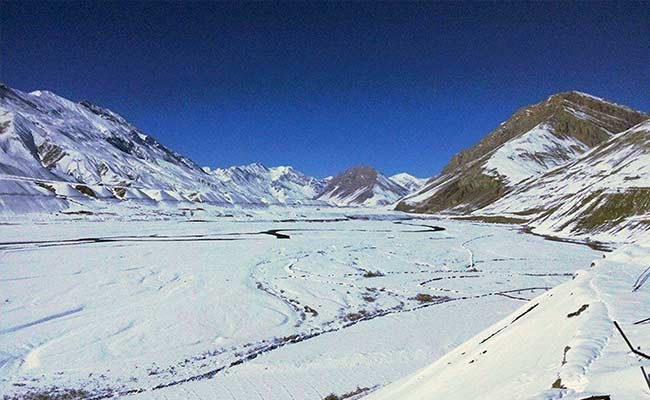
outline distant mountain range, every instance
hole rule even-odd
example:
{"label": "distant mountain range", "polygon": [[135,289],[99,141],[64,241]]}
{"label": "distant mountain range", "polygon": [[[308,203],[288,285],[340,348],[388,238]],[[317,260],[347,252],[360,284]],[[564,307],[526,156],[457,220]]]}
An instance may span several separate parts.
{"label": "distant mountain range", "polygon": [[268,167],[258,163],[214,169],[203,168],[214,179],[229,187],[234,187],[248,199],[253,199],[257,202],[268,205],[273,204],[283,204],[294,205],[311,203],[316,196],[321,193],[327,184],[328,179],[319,179],[308,176],[290,166]]}
{"label": "distant mountain range", "polygon": [[289,166],[269,167],[257,164],[212,169],[200,167],[190,159],[166,147],[113,112],[86,101],[73,102],[46,91],[25,93],[0,84],[0,204],[5,212],[18,213],[92,209],[96,207],[145,204],[150,207],[172,207],[176,204],[201,203],[223,206],[262,207],[272,205],[356,206],[394,208],[401,211],[420,213],[438,213],[494,221],[499,220],[525,223],[536,232],[563,236],[618,235],[650,230],[650,115],[610,101],[575,91],[556,94],[539,103],[520,109],[474,146],[455,155],[439,175],[427,180],[404,173],[388,177],[368,166],[353,167],[333,177],[320,179],[308,176]]}
{"label": "distant mountain range", "polygon": [[[374,176],[382,177],[375,195],[342,199],[322,194],[328,191],[330,179],[319,179],[308,176],[288,166],[270,168],[257,164],[214,169],[202,168],[190,159],[166,147],[128,122],[120,115],[86,101],[73,102],[47,91],[24,93],[0,83],[0,204],[5,212],[21,213],[62,211],[74,206],[78,208],[125,204],[172,205],[176,203],[206,203],[219,206],[317,205],[334,206],[387,205],[416,189],[420,181],[407,174],[395,175],[395,183],[375,171]],[[345,189],[367,191],[366,182],[354,181],[362,186],[356,189],[348,185]]]}

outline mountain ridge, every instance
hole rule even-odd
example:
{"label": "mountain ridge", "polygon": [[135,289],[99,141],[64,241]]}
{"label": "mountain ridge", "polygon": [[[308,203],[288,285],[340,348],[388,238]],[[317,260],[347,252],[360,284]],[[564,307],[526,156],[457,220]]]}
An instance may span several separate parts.
{"label": "mountain ridge", "polygon": [[[158,203],[207,203],[220,206],[319,205],[341,206],[352,204],[317,199],[332,178],[320,179],[308,176],[290,166],[267,167],[258,163],[214,169],[202,168],[191,159],[167,147],[129,122],[119,114],[86,100],[74,102],[46,90],[38,90],[26,93],[11,88],[5,84],[0,84],[0,196],[7,210],[19,212],[43,211],[47,212],[60,211],[69,207],[75,202],[91,208],[100,202],[117,203],[127,200],[154,205]],[[377,201],[383,205],[393,202],[419,184],[420,180],[410,175],[403,173],[396,176],[406,188],[381,175],[381,187],[394,192],[388,200]]]}
{"label": "mountain ridge", "polygon": [[[141,131],[117,113],[84,100],[76,103],[45,90],[24,93],[2,84],[0,90],[0,191],[6,209],[29,213],[31,201],[34,211],[58,211],[69,206],[73,198],[84,201],[88,207],[101,200],[110,202],[128,200],[150,202],[195,202],[227,206],[238,205],[259,206],[289,203],[303,204],[311,201],[312,194],[306,193],[304,197],[275,195],[270,188],[242,187],[209,174],[192,160],[166,147],[151,136]],[[295,176],[301,176],[305,183],[317,185],[317,181],[293,171]],[[44,191],[43,184],[50,188]],[[35,178],[44,182],[34,182]]]}
{"label": "mountain ridge", "polygon": [[[649,115],[618,104],[576,91],[555,94],[541,102],[521,108],[475,145],[455,155],[438,176],[429,181],[422,189],[402,200],[396,208],[401,211],[416,212],[447,212],[468,213],[487,206],[502,197],[517,183],[540,175],[575,158],[614,135],[632,127],[650,117]],[[513,148],[503,150],[508,144]],[[505,153],[502,157],[500,151]]]}

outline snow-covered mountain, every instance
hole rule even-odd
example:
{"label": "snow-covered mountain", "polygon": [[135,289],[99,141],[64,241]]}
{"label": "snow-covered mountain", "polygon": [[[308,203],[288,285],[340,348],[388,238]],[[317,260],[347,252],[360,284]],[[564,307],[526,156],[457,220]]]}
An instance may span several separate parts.
{"label": "snow-covered mountain", "polygon": [[316,198],[332,204],[340,206],[383,206],[392,204],[404,196],[409,193],[409,189],[383,175],[371,167],[363,166],[349,168],[349,169],[331,179],[321,194]]}
{"label": "snow-covered mountain", "polygon": [[650,117],[639,111],[583,93],[574,91],[554,95],[542,102],[519,110],[475,146],[455,155],[439,176],[431,180],[420,190],[404,199],[398,206],[401,211],[432,212],[444,211],[467,212],[482,208],[501,198],[515,186],[527,184],[547,171],[572,161],[590,149]]}
{"label": "snow-covered mountain", "polygon": [[[76,103],[46,91],[24,93],[2,85],[0,89],[0,113],[2,132],[0,139],[0,171],[4,179],[3,189],[12,186],[22,187],[25,192],[31,191],[30,186],[46,187],[40,194],[62,197],[83,197],[123,199],[146,199],[156,201],[206,201],[219,204],[244,203],[251,201],[214,180],[192,161],[167,148],[126,121],[119,115],[85,101]],[[16,178],[44,179],[44,182],[22,181]],[[6,201],[9,194],[15,194],[10,189],[2,192]]]}
{"label": "snow-covered mountain", "polygon": [[650,229],[650,119],[611,138],[568,164],[548,172],[535,180],[519,186],[491,205],[476,212],[482,214],[511,215],[530,219],[529,225],[537,232],[570,237],[598,235],[607,240],[607,236],[630,237]]}
{"label": "snow-covered mountain", "polygon": [[[125,186],[138,185],[157,187],[163,189],[181,190],[205,174],[194,162],[168,149],[127,122],[120,116],[85,101],[75,103],[46,91],[38,91],[27,94],[0,85],[0,104],[2,116],[4,157],[0,171],[5,174],[59,179],[67,181]],[[12,163],[12,160],[21,160],[21,164]]]}
{"label": "snow-covered mountain", "polygon": [[415,192],[426,184],[427,180],[426,178],[418,178],[414,176],[407,173],[399,173],[389,177],[390,180],[407,189],[409,193]]}
{"label": "snow-covered mountain", "polygon": [[160,202],[198,202],[219,205],[247,205],[288,204],[309,202],[324,185],[323,181],[308,177],[288,167],[269,169],[257,166],[264,178],[246,180],[245,174],[254,167],[240,167],[208,173],[191,160],[169,149],[128,122],[118,114],[85,101],[73,102],[47,91],[25,93],[0,84],[0,199],[5,211],[22,213],[32,211],[58,211],[80,202],[88,206],[101,202],[142,201],[153,204]]}
{"label": "snow-covered mountain", "polygon": [[268,204],[304,204],[309,202],[323,191],[328,182],[324,179],[319,179],[308,176],[290,166],[267,167],[258,163],[253,164],[208,170],[212,176],[227,186],[236,186],[241,193],[246,193],[248,198],[257,198]]}

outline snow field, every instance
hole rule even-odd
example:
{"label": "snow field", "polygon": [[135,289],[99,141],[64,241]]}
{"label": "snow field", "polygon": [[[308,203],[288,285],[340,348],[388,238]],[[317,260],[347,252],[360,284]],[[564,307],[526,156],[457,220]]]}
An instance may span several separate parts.
{"label": "snow field", "polygon": [[[424,220],[394,221],[389,214],[332,222],[278,222],[277,215],[260,213],[255,217],[222,218],[203,223],[176,219],[146,222],[57,220],[0,226],[1,301],[0,316],[0,393],[16,394],[60,388],[81,389],[94,394],[125,394],[138,391],[143,398],[185,398],[193,391],[201,398],[253,398],[259,390],[265,399],[320,399],[332,392],[343,394],[360,387],[376,388],[421,368],[547,289],[570,279],[575,271],[586,266],[598,254],[587,247],[549,241],[520,233],[512,227],[451,221]],[[272,229],[291,238],[277,239]],[[441,225],[447,230],[436,231],[432,227]]]}

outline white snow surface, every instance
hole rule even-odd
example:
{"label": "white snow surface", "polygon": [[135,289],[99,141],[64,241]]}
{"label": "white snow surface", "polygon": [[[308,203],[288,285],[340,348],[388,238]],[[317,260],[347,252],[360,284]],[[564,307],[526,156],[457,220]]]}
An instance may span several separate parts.
{"label": "white snow surface", "polygon": [[[117,215],[52,215],[35,219],[13,217],[0,224],[0,302],[0,393],[10,396],[79,389],[94,395],[114,395],[146,399],[322,399],[330,393],[345,394],[360,388],[376,389],[426,366],[545,291],[571,279],[576,270],[587,267],[599,253],[584,246],[544,240],[506,226],[410,217],[400,213],[358,209],[271,208],[261,209],[187,210],[184,218],[176,209],[143,215],[139,221]],[[266,232],[276,229],[291,238],[281,240]],[[443,226],[447,230],[435,231],[431,226]]]}
{"label": "white snow surface", "polygon": [[615,320],[634,347],[645,354],[650,354],[647,306],[650,302],[650,290],[646,283],[650,269],[650,242],[646,240],[622,248],[602,259],[596,260],[591,267],[579,272],[575,279],[535,298],[508,316],[477,335],[431,365],[390,385],[368,397],[369,400],[397,399],[405,400],[464,399],[563,399],[576,400],[608,395],[613,399],[645,399],[650,395],[640,367],[650,368],[650,359],[634,354],[615,325]]}
{"label": "white snow surface", "polygon": [[553,168],[572,160],[589,149],[587,145],[571,137],[559,137],[551,126],[546,124],[541,124],[517,138],[507,142],[496,150],[484,164],[484,168],[489,175],[505,178],[505,182],[512,185],[532,177],[536,177]]}

